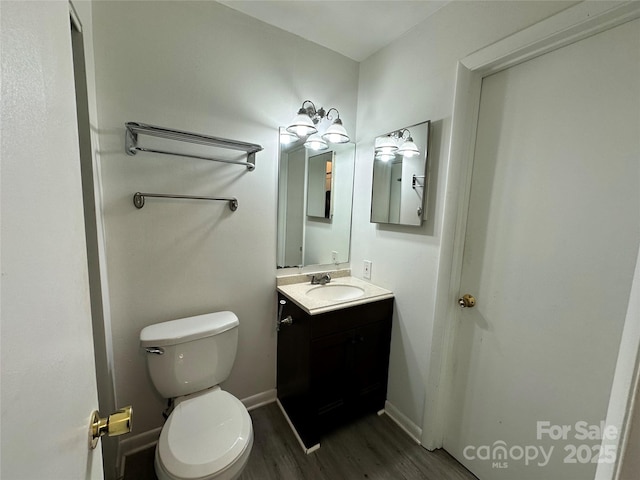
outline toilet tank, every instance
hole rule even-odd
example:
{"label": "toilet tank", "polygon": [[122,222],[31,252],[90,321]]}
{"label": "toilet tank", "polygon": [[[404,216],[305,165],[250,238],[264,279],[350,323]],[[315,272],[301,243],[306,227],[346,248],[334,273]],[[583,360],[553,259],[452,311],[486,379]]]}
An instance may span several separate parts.
{"label": "toilet tank", "polygon": [[233,312],[225,311],[173,320],[148,326],[140,332],[140,345],[144,348],[150,375],[156,389],[164,398],[173,398],[197,392],[219,384],[228,377],[234,362],[237,348],[239,320]]}

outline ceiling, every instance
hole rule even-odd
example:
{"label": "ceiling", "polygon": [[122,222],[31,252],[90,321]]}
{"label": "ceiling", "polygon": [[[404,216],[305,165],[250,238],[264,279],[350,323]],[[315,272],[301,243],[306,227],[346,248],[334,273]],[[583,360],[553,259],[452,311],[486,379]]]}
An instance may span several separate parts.
{"label": "ceiling", "polygon": [[222,4],[243,13],[323,46],[359,62],[395,40],[449,2],[449,0],[285,0],[217,0]]}

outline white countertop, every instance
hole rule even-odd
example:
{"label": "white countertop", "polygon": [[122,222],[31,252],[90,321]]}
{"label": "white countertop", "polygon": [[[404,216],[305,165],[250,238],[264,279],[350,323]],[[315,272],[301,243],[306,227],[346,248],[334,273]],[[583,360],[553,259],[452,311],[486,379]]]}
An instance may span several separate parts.
{"label": "white countertop", "polygon": [[358,298],[343,300],[331,300],[312,298],[306,294],[310,289],[318,287],[323,288],[318,285],[313,285],[308,281],[302,283],[298,283],[278,286],[277,290],[285,295],[305,311],[311,315],[323,313],[362,304],[394,297],[393,292],[360,279],[348,276],[334,279],[327,285],[347,285],[359,287],[364,290],[364,294]]}

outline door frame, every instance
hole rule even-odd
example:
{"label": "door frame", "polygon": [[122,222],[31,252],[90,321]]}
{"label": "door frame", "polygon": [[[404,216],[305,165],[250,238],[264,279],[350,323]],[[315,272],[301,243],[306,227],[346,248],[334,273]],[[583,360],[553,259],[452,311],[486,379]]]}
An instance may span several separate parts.
{"label": "door frame", "polygon": [[[471,54],[458,62],[457,69],[444,206],[441,246],[436,285],[434,321],[429,370],[427,375],[421,444],[430,450],[442,447],[446,425],[448,399],[454,393],[450,390],[458,310],[456,301],[459,294],[469,201],[482,78],[627,22],[640,18],[640,1],[614,2],[592,2],[586,1],[571,7],[551,17]],[[614,403],[626,413],[631,405],[634,372],[640,369],[639,362],[640,328],[628,328],[636,336],[627,342],[637,347],[622,350],[617,369],[609,411]],[[617,462],[609,470],[598,468],[597,479],[614,478],[619,466]],[[640,282],[634,281],[632,288],[632,298],[640,289]],[[640,321],[627,316],[626,323]],[[627,366],[620,371],[621,362]],[[617,447],[624,447],[623,440]]]}
{"label": "door frame", "polygon": [[[114,356],[111,332],[111,312],[107,270],[102,178],[100,167],[100,149],[97,126],[98,122],[93,43],[91,13],[91,6],[79,0],[68,0],[68,8],[71,27],[81,39],[75,47],[72,38],[73,30],[70,35],[73,57],[74,81],[76,74],[83,79],[86,115],[86,132],[78,125],[78,143],[80,144],[83,135],[87,135],[90,146],[90,153],[83,155],[80,149],[79,161],[81,168],[82,189],[89,278],[89,290],[91,305],[91,318],[93,333],[94,354],[98,399],[98,407],[101,413],[116,411],[116,388],[114,374]],[[112,480],[118,477],[121,463],[120,437],[109,439],[105,437],[100,440],[102,454],[105,480]],[[81,54],[82,60],[78,65],[73,51],[76,47]],[[74,85],[74,100],[77,104],[76,84]],[[91,214],[87,217],[87,209],[91,209]]]}

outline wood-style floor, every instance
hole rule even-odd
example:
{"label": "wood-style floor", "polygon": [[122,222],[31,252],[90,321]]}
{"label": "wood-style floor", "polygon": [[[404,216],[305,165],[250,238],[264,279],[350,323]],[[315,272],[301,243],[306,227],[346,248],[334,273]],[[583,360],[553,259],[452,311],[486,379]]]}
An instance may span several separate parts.
{"label": "wood-style floor", "polygon": [[[308,455],[304,454],[277,405],[274,403],[251,411],[254,430],[254,443],[250,458],[240,480],[329,480],[356,479],[381,480],[477,480],[474,476],[443,450],[429,452],[414,442],[392,421],[386,416],[371,415],[323,437],[320,450]],[[127,457],[124,480],[156,480],[153,468],[153,448]]]}

